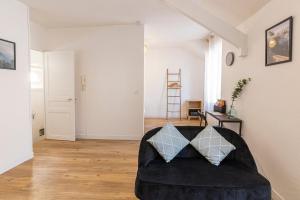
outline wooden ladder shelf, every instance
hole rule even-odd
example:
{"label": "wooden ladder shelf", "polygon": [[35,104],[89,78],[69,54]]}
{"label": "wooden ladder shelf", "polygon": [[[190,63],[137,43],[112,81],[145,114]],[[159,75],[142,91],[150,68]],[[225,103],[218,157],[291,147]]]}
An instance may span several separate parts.
{"label": "wooden ladder shelf", "polygon": [[[169,118],[169,114],[172,113],[178,113],[179,115],[180,121],[181,119],[182,112],[181,103],[181,91],[182,87],[181,80],[181,70],[180,68],[178,73],[171,73],[170,74],[169,69],[167,69],[167,110],[166,115],[167,121]],[[171,111],[170,109],[170,105],[171,106],[173,107]]]}

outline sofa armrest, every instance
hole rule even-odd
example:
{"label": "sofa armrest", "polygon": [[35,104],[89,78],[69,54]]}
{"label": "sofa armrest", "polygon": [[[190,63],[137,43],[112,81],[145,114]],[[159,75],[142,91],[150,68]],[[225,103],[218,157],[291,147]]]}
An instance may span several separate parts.
{"label": "sofa armrest", "polygon": [[243,147],[242,148],[238,148],[236,152],[234,152],[234,159],[241,164],[245,166],[253,171],[257,171],[257,167],[253,157],[250,151],[247,146],[243,145]]}
{"label": "sofa armrest", "polygon": [[140,145],[138,161],[138,166],[146,166],[152,161],[159,157],[159,155],[155,148],[148,142],[146,141],[149,139],[158,132],[161,128],[157,128],[155,129],[154,129],[145,134],[141,141]]}
{"label": "sofa armrest", "polygon": [[236,148],[237,149],[233,151],[227,156],[226,160],[233,160],[237,162],[254,171],[257,171],[257,167],[254,159],[246,143],[243,138],[242,138],[236,133],[231,130],[224,128],[220,128],[216,127],[216,130],[228,141],[233,144]]}

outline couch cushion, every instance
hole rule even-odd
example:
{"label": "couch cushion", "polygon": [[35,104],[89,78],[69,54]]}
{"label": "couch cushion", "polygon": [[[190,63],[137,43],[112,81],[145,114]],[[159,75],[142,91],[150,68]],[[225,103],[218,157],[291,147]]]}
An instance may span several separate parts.
{"label": "couch cushion", "polygon": [[172,124],[166,124],[164,127],[153,136],[149,139],[147,141],[153,145],[153,146],[164,159],[166,162],[170,162],[182,149],[188,145],[190,141],[185,138]]}
{"label": "couch cushion", "polygon": [[190,143],[197,151],[201,154],[211,163],[217,166],[220,164],[220,163],[231,151],[237,149],[221,135],[211,126],[208,126],[198,134]]}

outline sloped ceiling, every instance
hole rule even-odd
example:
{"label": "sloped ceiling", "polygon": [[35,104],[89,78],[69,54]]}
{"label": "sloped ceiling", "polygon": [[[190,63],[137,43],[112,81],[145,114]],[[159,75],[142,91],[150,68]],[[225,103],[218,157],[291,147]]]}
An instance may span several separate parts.
{"label": "sloped ceiling", "polygon": [[223,20],[231,25],[236,26],[238,25],[258,11],[261,8],[269,2],[271,0],[190,0],[194,3],[198,5],[203,7],[211,13]]}

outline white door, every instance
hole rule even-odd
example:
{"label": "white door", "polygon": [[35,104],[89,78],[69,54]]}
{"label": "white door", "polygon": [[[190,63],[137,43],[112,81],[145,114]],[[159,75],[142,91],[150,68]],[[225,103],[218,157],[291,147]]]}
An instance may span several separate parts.
{"label": "white door", "polygon": [[46,137],[47,139],[51,139],[64,140],[75,141],[75,77],[74,52],[45,52],[45,99],[46,127],[45,125]]}

